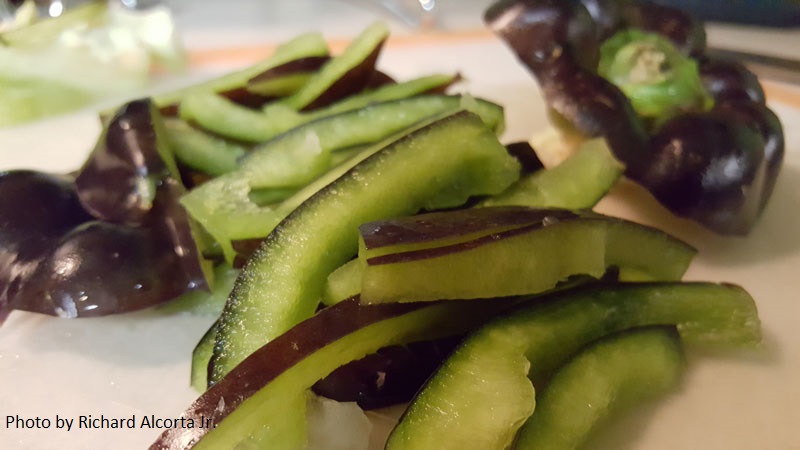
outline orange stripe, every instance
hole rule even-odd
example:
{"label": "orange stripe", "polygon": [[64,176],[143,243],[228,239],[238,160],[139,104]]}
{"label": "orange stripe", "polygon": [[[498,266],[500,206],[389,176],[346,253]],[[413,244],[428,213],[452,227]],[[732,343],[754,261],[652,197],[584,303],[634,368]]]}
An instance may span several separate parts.
{"label": "orange stripe", "polygon": [[766,95],[769,100],[800,108],[800,90],[796,87],[769,81],[770,80],[762,80],[762,84]]}
{"label": "orange stripe", "polygon": [[[190,67],[216,65],[241,66],[252,63],[269,55],[275,50],[277,44],[271,43],[256,46],[197,50],[188,53],[188,62]],[[405,34],[391,35],[386,43],[386,47],[393,48],[403,48],[427,45],[442,45],[483,41],[494,38],[492,34],[487,30],[474,29],[455,32],[437,31],[423,32],[412,34]],[[334,38],[327,41],[333,54],[340,53],[352,39],[349,38]]]}

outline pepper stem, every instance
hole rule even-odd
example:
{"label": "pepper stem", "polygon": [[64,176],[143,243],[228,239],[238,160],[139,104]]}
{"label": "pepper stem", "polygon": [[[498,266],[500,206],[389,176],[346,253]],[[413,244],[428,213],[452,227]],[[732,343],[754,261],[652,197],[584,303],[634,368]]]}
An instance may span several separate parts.
{"label": "pepper stem", "polygon": [[626,95],[639,115],[656,123],[661,123],[679,114],[690,111],[703,111],[713,106],[713,101],[703,85],[699,73],[697,62],[679,51],[667,38],[657,34],[631,29],[617,33],[602,45],[598,73],[619,87]]}
{"label": "pepper stem", "polygon": [[629,76],[629,82],[636,84],[655,84],[663,82],[668,78],[669,72],[669,68],[666,55],[655,46],[650,44],[631,44],[634,49],[634,61]]}

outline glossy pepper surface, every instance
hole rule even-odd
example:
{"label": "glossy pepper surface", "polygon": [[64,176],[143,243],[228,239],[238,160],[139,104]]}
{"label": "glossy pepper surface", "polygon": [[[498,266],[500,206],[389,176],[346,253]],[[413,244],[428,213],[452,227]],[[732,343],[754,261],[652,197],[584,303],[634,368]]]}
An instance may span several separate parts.
{"label": "glossy pepper surface", "polygon": [[124,105],[108,123],[88,161],[75,177],[24,170],[0,171],[0,325],[12,310],[22,310],[68,318],[100,316],[134,311],[163,303],[191,290],[206,288],[206,280],[188,216],[178,202],[184,191],[169,149],[160,137],[160,117],[149,100],[137,100]]}

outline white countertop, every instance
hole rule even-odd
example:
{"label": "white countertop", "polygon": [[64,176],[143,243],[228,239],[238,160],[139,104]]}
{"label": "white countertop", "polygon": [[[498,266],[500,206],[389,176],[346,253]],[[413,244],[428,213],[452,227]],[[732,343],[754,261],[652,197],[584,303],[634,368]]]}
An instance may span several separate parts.
{"label": "white countertop", "polygon": [[[644,418],[649,424],[634,423],[624,430],[636,430],[625,448],[656,450],[702,448],[706,450],[799,449],[800,397],[800,303],[796,302],[797,268],[800,264],[800,215],[796,207],[800,196],[800,111],[800,90],[793,90],[790,102],[775,101],[775,109],[784,121],[787,134],[787,162],[763,221],[747,241],[711,237],[675,218],[670,218],[644,194],[625,184],[601,205],[601,211],[660,225],[702,249],[688,279],[735,282],[747,288],[757,300],[768,346],[764,360],[733,358],[705,358],[694,362],[681,391]],[[71,321],[15,312],[0,331],[0,370],[9,381],[0,386],[0,404],[6,413],[29,417],[129,416],[133,414],[173,418],[197,397],[187,384],[192,347],[215,318],[147,312],[81,321]],[[467,78],[465,90],[506,105],[509,134],[504,141],[528,138],[536,127],[546,122],[544,105],[536,94],[535,82],[480,22],[485,0],[439,0],[442,5],[458,6],[442,20],[443,32],[422,34],[372,8],[378,0],[250,0],[210,1],[170,0],[188,51],[206,67],[194,67],[190,78],[230,69],[232,61],[240,63],[302,31],[321,30],[328,38],[344,42],[377,18],[388,19],[394,32],[379,65],[402,79],[419,74],[461,71]],[[80,113],[0,131],[0,168],[32,167],[42,170],[64,171],[78,168],[96,140],[99,126],[93,112]],[[0,447],[27,450],[56,447],[67,450],[91,448],[141,449],[153,442],[159,430],[61,430],[1,429]],[[800,32],[752,29],[714,25],[708,30],[711,44],[797,57]],[[244,47],[241,58],[226,56]]]}

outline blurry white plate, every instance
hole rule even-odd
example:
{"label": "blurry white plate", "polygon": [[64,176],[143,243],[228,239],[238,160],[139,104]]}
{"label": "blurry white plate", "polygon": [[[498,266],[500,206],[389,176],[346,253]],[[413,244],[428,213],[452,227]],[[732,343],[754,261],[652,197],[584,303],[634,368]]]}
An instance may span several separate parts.
{"label": "blurry white plate", "polygon": [[[787,133],[787,161],[768,210],[753,233],[745,239],[722,239],[668,215],[638,188],[624,183],[600,205],[600,210],[637,219],[672,231],[702,250],[687,277],[691,279],[734,282],[747,288],[759,305],[768,350],[759,358],[694,358],[682,391],[647,413],[618,426],[606,442],[608,448],[647,450],[699,449],[710,450],[800,450],[800,354],[800,180],[800,104],[772,104],[782,119]],[[94,448],[145,449],[162,431],[155,429],[113,430],[56,429],[55,416],[77,419],[80,415],[105,418],[153,415],[160,418],[177,417],[197,396],[188,386],[191,349],[214,318],[146,312],[98,319],[68,320],[15,312],[0,330],[0,449],[82,449]],[[389,45],[378,66],[401,79],[433,72],[460,72],[467,78],[465,89],[506,105],[508,122],[507,141],[526,138],[546,125],[543,106],[534,83],[503,46],[490,39],[442,40],[426,45]],[[83,113],[0,131],[0,169],[26,167],[66,172],[78,168],[93,145],[100,127],[93,114]],[[48,418],[53,423],[50,429],[19,429],[7,424],[7,416],[29,419]]]}

